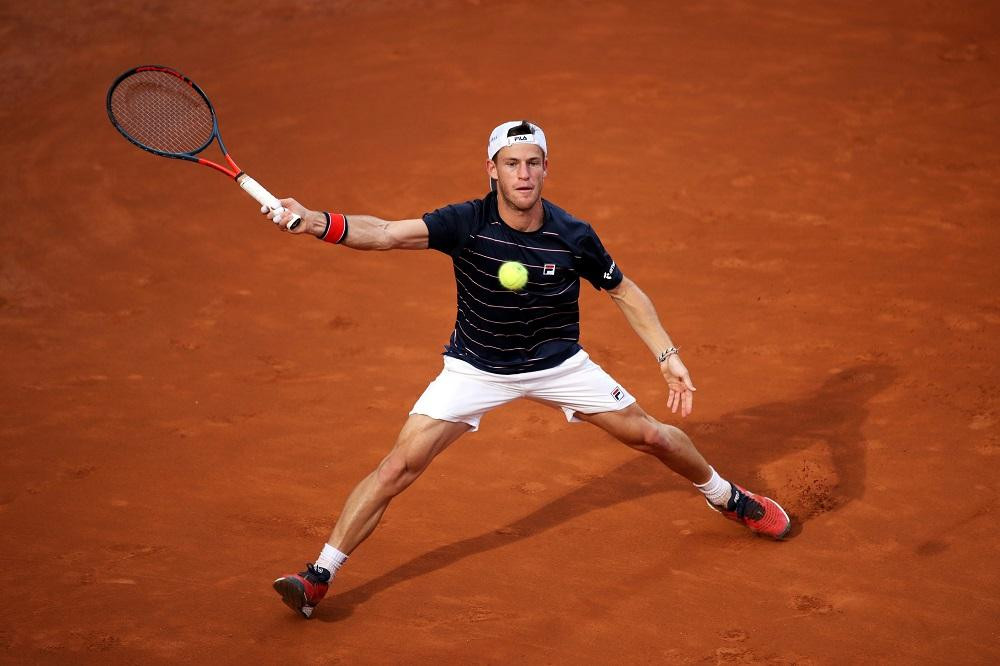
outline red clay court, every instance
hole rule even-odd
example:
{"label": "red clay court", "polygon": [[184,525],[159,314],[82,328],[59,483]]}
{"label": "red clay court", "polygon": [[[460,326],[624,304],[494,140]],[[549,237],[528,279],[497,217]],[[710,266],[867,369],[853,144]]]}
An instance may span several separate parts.
{"label": "red clay court", "polygon": [[[1000,453],[1000,226],[1000,7],[994,2],[389,2],[6,3],[0,9],[4,220],[0,229],[0,332],[3,356],[0,421],[0,662],[63,663],[991,664],[1000,661],[995,480]],[[526,117],[545,127],[552,157],[545,197],[592,223],[623,270],[653,298],[699,389],[690,419],[669,418],[657,365],[610,301],[584,284],[582,343],[652,414],[684,428],[722,474],[782,501],[799,522],[793,539],[774,544],[716,516],[685,481],[587,425],[567,425],[559,412],[526,402],[500,409],[443,455],[390,509],[382,528],[356,552],[311,622],[295,617],[272,592],[270,580],[315,558],[349,489],[388,449],[414,400],[438,371],[456,305],[450,262],[437,252],[362,253],[276,233],[241,190],[200,168],[147,155],[123,142],[104,115],[104,91],[118,72],[142,63],[165,63],[191,75],[216,103],[226,144],[244,168],[279,196],[293,195],[308,206],[401,219],[484,194],[483,150],[489,129],[503,120]]]}

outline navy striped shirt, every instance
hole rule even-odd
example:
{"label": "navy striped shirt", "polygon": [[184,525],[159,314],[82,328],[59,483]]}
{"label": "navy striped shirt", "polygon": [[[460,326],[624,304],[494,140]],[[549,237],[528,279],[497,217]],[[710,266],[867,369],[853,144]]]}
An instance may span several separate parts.
{"label": "navy striped shirt", "polygon": [[[455,328],[445,351],[446,355],[461,359],[484,371],[502,374],[513,374],[555,367],[580,350],[578,302],[581,276],[598,289],[612,289],[622,282],[623,275],[591,227],[550,202],[543,200],[544,217],[541,228],[532,232],[521,232],[510,227],[499,217],[496,192],[481,199],[447,206],[422,216],[429,230],[429,247],[452,256],[457,287],[457,314]],[[528,269],[528,283],[522,291],[514,292],[501,287],[497,276],[500,265],[506,261],[519,261]]]}

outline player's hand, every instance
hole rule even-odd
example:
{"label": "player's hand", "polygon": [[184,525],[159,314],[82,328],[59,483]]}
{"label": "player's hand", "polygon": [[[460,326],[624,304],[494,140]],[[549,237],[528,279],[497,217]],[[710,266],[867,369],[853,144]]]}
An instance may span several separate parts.
{"label": "player's hand", "polygon": [[660,369],[668,385],[668,406],[674,414],[680,409],[681,417],[686,417],[692,412],[694,392],[696,391],[686,367],[677,354],[673,354],[660,364]]}
{"label": "player's hand", "polygon": [[[272,211],[265,206],[261,206],[261,212],[270,220],[282,231],[287,231],[294,234],[304,233],[311,229],[311,225],[306,222],[307,213],[311,212],[292,198],[285,198],[279,199],[282,209]],[[288,225],[293,218],[293,214],[298,215],[303,221],[294,229],[288,229]]]}

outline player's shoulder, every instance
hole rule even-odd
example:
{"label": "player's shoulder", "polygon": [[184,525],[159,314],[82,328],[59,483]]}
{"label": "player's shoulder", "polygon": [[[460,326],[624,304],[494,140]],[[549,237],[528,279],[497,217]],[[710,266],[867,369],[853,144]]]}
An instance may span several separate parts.
{"label": "player's shoulder", "polygon": [[462,202],[447,204],[436,209],[429,214],[434,214],[475,217],[480,215],[484,209],[484,199],[473,199]]}
{"label": "player's shoulder", "polygon": [[595,235],[593,228],[589,223],[579,218],[550,201],[543,199],[543,204],[548,222],[555,230],[569,240]]}

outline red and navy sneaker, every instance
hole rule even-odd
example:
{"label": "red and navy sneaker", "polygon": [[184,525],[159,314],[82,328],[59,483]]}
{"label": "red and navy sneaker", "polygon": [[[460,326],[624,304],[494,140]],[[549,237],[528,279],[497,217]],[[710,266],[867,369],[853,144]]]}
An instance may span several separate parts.
{"label": "red and navy sneaker", "polygon": [[770,498],[754,494],[735,484],[730,482],[732,494],[725,508],[708,503],[709,507],[731,520],[742,523],[752,531],[779,540],[786,536],[791,526],[790,518],[781,506]]}
{"label": "red and navy sneaker", "polygon": [[310,618],[316,605],[322,600],[328,590],[331,574],[327,569],[307,563],[307,570],[298,574],[290,574],[276,579],[273,584],[274,589],[281,595],[284,603],[293,610],[306,618]]}

